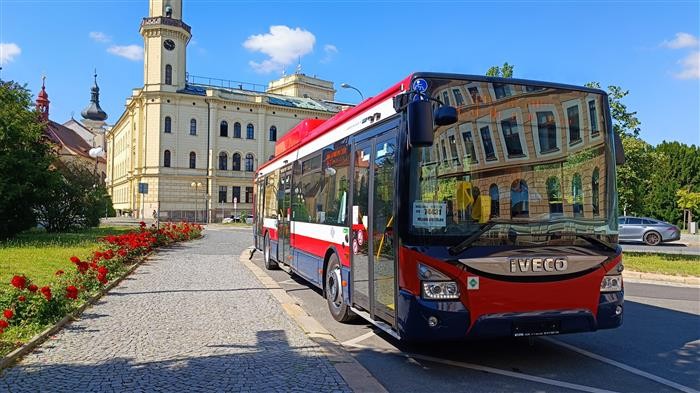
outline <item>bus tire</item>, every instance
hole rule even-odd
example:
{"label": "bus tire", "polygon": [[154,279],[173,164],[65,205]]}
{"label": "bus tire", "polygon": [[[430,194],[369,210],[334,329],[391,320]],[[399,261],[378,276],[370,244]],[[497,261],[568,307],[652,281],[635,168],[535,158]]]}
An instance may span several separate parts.
{"label": "bus tire", "polygon": [[339,322],[348,322],[355,319],[356,315],[351,311],[349,306],[346,303],[343,294],[341,267],[339,259],[337,255],[334,253],[330,255],[327,266],[325,277],[325,292],[329,310],[333,318]]}
{"label": "bus tire", "polygon": [[266,233],[264,239],[263,252],[265,269],[270,270],[275,270],[279,269],[278,263],[272,260],[271,255],[271,248],[270,244],[269,233]]}

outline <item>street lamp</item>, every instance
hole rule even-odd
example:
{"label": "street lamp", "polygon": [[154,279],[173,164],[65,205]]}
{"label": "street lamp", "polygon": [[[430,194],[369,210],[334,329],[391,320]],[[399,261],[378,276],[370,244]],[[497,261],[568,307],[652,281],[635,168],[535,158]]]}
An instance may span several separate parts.
{"label": "street lamp", "polygon": [[355,90],[361,96],[361,100],[364,101],[364,97],[361,91],[355,87],[350,85],[346,83],[342,83],[341,86],[342,88],[346,88]]}
{"label": "street lamp", "polygon": [[198,222],[197,216],[198,206],[197,202],[198,198],[198,189],[204,185],[200,182],[195,182],[194,180],[191,184],[191,188],[194,188],[195,190],[195,222]]}

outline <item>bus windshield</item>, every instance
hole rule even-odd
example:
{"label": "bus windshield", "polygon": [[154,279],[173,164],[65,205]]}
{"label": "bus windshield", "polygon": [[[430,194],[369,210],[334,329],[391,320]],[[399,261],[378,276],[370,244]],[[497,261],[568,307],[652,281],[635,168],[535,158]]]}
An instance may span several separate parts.
{"label": "bus windshield", "polygon": [[494,223],[491,238],[501,235],[566,233],[616,236],[617,230],[613,158],[607,126],[608,112],[604,95],[585,89],[578,90],[546,85],[507,84],[484,81],[431,79],[427,82],[429,95],[457,109],[458,121],[452,125],[435,127],[433,146],[411,148],[410,173],[416,173],[409,180],[410,233],[415,236],[452,238],[456,242],[482,229],[487,223]]}

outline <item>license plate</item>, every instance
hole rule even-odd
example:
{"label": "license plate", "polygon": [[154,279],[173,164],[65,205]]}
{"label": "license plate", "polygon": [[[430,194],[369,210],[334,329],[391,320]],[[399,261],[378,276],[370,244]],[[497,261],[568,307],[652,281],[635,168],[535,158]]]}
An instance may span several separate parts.
{"label": "license plate", "polygon": [[538,336],[560,334],[560,322],[550,320],[548,321],[526,322],[514,322],[512,328],[513,336],[517,337]]}

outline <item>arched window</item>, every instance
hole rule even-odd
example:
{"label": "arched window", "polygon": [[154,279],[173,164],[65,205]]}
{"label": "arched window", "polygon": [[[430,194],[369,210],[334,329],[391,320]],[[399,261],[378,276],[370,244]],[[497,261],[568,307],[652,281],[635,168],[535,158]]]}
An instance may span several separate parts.
{"label": "arched window", "polygon": [[254,158],[253,154],[249,153],[248,153],[245,158],[245,170],[248,172],[252,172],[254,169]]}
{"label": "arched window", "polygon": [[255,138],[254,133],[254,125],[249,123],[247,126],[247,130],[246,139],[253,139]]}
{"label": "arched window", "polygon": [[220,136],[224,137],[228,137],[228,124],[225,120],[220,122]]}
{"label": "arched window", "polygon": [[171,154],[170,150],[165,150],[164,153],[164,161],[163,163],[164,167],[170,167],[171,165]]}
{"label": "arched window", "polygon": [[164,120],[164,132],[167,133],[171,133],[172,126],[172,122],[171,117],[167,116],[166,116]]}
{"label": "arched window", "polygon": [[241,169],[241,155],[238,153],[234,153],[232,157],[232,170],[235,171],[240,171]]}
{"label": "arched window", "polygon": [[516,179],[511,186],[511,218],[522,217],[529,217],[529,194],[528,187],[526,181],[520,179]]}
{"label": "arched window", "polygon": [[600,216],[599,205],[599,185],[600,179],[599,169],[596,167],[593,172],[591,181],[592,199],[592,210],[594,216]]}
{"label": "arched window", "polygon": [[197,123],[196,119],[191,119],[190,124],[190,135],[196,135],[197,133]]}
{"label": "arched window", "polygon": [[241,125],[239,122],[235,122],[234,125],[233,137],[236,138],[241,138]]}
{"label": "arched window", "polygon": [[196,153],[194,152],[190,152],[189,157],[189,168],[194,169],[196,168]]}
{"label": "arched window", "polygon": [[549,210],[550,214],[563,214],[563,200],[559,178],[553,176],[546,179],[546,187],[549,206]]}
{"label": "arched window", "polygon": [[575,173],[572,179],[572,189],[573,209],[574,217],[583,217],[583,194],[581,174]]}
{"label": "arched window", "polygon": [[171,85],[172,83],[172,66],[169,64],[168,63],[165,67],[165,84],[167,85]]}
{"label": "arched window", "polygon": [[219,170],[227,170],[227,167],[228,157],[226,152],[221,152],[219,155]]}
{"label": "arched window", "polygon": [[489,193],[491,201],[491,211],[490,213],[492,218],[500,216],[500,198],[498,186],[496,184],[492,184],[489,189]]}
{"label": "arched window", "polygon": [[276,141],[277,139],[277,129],[274,125],[270,127],[269,132],[269,140],[272,141]]}

